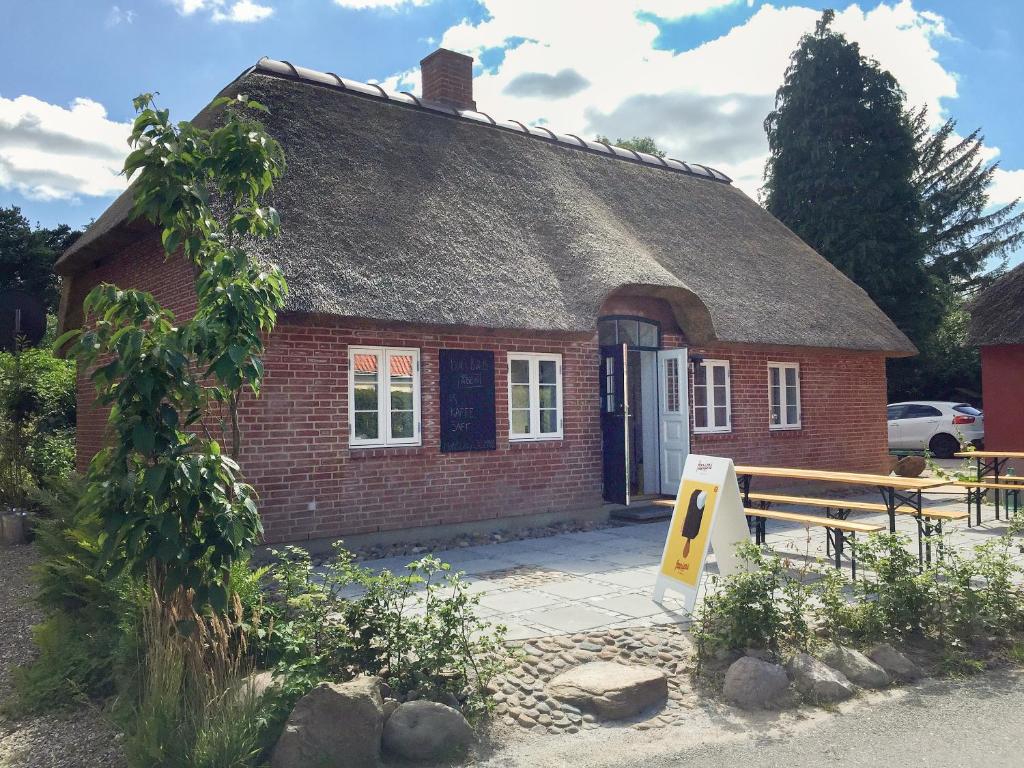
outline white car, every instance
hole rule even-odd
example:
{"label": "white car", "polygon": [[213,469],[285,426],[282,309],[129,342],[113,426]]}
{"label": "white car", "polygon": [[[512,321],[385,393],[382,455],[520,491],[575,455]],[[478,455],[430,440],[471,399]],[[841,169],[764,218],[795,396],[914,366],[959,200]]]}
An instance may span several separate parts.
{"label": "white car", "polygon": [[980,446],[984,438],[983,412],[966,403],[931,401],[913,401],[887,405],[889,450],[928,450],[937,458],[950,458],[960,449],[961,441]]}

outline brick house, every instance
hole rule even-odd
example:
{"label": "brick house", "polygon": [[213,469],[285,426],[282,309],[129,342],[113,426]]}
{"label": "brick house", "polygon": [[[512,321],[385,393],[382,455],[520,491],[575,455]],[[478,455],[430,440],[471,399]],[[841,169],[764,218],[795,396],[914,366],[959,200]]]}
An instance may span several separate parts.
{"label": "brick house", "polygon": [[972,343],[980,347],[982,368],[982,389],[985,418],[985,450],[1024,451],[1024,265],[1019,265],[976,296],[970,306],[970,338]]}
{"label": "brick house", "polygon": [[[283,266],[290,288],[289,304],[268,344],[264,393],[244,405],[242,467],[260,492],[268,541],[306,540],[500,520],[502,526],[608,513],[608,504],[634,504],[677,488],[684,458],[690,451],[730,456],[739,462],[875,471],[887,468],[885,359],[916,350],[867,295],[714,169],[616,148],[474,111],[471,58],[442,50],[423,60],[423,99],[264,58],[223,90],[245,93],[270,107],[267,128],[284,146],[289,166],[274,195],[285,229],[266,257]],[[193,309],[192,273],[183,259],[164,260],[156,230],[142,221],[129,221],[130,189],[109,208],[61,259],[63,327],[79,325],[83,295],[101,280],[149,290],[181,317]],[[92,408],[89,382],[79,379],[78,461],[83,467],[101,444],[105,415]]]}

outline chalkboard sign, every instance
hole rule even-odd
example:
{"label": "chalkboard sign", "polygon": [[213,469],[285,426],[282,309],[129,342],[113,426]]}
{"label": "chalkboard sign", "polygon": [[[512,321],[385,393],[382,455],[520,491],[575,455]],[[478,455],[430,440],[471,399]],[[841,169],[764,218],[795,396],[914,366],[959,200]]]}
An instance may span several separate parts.
{"label": "chalkboard sign", "polygon": [[439,353],[440,381],[440,423],[441,431],[440,446],[442,452],[496,450],[495,375],[494,353],[487,351],[453,350],[442,349]]}

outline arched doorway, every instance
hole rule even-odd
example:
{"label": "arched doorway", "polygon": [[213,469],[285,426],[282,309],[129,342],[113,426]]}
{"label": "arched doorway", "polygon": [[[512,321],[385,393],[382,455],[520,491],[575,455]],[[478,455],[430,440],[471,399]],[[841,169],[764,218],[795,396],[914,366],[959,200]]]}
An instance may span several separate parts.
{"label": "arched doorway", "polygon": [[636,500],[661,494],[675,494],[689,448],[687,352],[685,347],[663,348],[662,322],[644,316],[614,314],[601,316],[598,321],[598,341],[600,349],[600,380],[604,486],[605,500],[626,505]]}

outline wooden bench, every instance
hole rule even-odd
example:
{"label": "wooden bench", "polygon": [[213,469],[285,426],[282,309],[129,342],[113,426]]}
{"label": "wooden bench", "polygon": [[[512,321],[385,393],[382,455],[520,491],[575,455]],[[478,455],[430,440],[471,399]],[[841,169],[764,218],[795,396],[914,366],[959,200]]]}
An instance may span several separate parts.
{"label": "wooden bench", "polygon": [[[989,479],[983,479],[979,481],[957,481],[952,484],[958,487],[966,488],[968,509],[974,506],[976,510],[976,524],[981,525],[981,503],[985,490],[1006,491],[1007,511],[1007,519],[1010,515],[1009,502],[1011,497],[1013,501],[1013,516],[1016,517],[1020,508],[1020,495],[1024,486],[1003,482],[1008,478],[1001,478],[999,483],[993,482]],[[998,505],[995,511],[997,520],[1001,519]]]}
{"label": "wooden bench", "polygon": [[[749,493],[748,500],[760,502],[822,507],[828,510],[833,509],[843,512],[860,511],[888,513],[888,509],[885,504],[868,502],[850,501],[839,499],[819,498],[760,493]],[[969,519],[969,513],[939,508],[922,508],[922,517],[938,521],[952,521]],[[895,512],[902,514],[916,516],[912,509],[898,508]]]}
{"label": "wooden bench", "polygon": [[[834,555],[835,568],[840,568],[847,537],[853,542],[857,533],[871,533],[885,531],[885,525],[858,522],[816,515],[779,511],[757,508],[745,508],[746,515],[754,521],[755,544],[762,545],[766,541],[766,523],[768,519],[799,524],[806,528],[815,527],[826,527],[827,538]],[[853,548],[850,555],[851,569],[851,577],[856,578],[856,552]]]}

